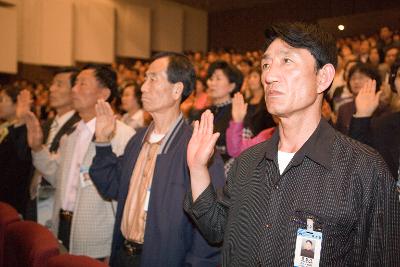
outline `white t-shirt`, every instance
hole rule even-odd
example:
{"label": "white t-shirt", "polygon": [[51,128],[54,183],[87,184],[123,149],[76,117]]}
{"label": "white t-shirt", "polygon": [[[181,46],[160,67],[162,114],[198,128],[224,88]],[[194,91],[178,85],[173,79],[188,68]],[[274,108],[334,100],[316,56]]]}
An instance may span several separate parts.
{"label": "white t-shirt", "polygon": [[150,134],[149,141],[151,143],[156,143],[160,141],[165,135],[166,134],[157,134],[153,132]]}
{"label": "white t-shirt", "polygon": [[285,169],[290,162],[293,157],[295,153],[290,153],[286,152],[278,151],[278,162],[280,174],[282,174]]}

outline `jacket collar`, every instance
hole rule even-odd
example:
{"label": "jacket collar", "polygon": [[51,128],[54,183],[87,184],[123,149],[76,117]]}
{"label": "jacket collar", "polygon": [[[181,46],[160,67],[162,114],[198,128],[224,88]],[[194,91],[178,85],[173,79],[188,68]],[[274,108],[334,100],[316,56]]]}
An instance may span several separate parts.
{"label": "jacket collar", "polygon": [[[184,121],[182,113],[180,113],[180,114],[173,124],[172,124],[170,129],[162,140],[159,152],[159,154],[166,154],[170,148],[172,143],[174,139],[177,135],[180,129],[184,123]],[[142,145],[145,140],[148,140],[149,135],[150,135],[154,128],[154,122],[152,122],[147,129],[147,130],[143,137],[142,141]]]}

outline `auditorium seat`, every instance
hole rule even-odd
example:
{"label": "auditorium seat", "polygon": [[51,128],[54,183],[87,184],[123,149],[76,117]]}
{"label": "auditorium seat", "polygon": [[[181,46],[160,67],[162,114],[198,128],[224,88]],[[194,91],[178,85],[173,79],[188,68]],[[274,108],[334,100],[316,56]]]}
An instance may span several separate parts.
{"label": "auditorium seat", "polygon": [[62,254],[64,255],[59,255],[51,258],[48,263],[47,267],[107,267],[108,265],[104,263],[86,256],[78,256],[67,254]]}
{"label": "auditorium seat", "polygon": [[3,260],[4,254],[3,256],[4,248],[4,241],[6,228],[8,224],[15,222],[20,221],[20,216],[16,210],[10,205],[4,202],[0,202],[0,267],[6,266],[3,264]]}
{"label": "auditorium seat", "polygon": [[22,221],[9,224],[6,228],[4,247],[4,266],[11,267],[47,267],[48,259],[59,254],[58,241],[48,229],[41,225],[31,221]]}

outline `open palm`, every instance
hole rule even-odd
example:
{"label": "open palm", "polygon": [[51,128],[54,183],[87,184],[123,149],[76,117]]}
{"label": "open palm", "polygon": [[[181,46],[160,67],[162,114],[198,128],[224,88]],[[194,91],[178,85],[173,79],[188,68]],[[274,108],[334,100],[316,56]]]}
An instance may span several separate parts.
{"label": "open palm", "polygon": [[30,110],[32,102],[33,102],[31,93],[28,90],[24,89],[19,94],[17,98],[16,112],[16,116],[17,118],[20,122],[25,122],[26,117]]}
{"label": "open palm", "polygon": [[232,101],[232,119],[236,122],[243,122],[247,112],[247,108],[248,104],[246,103],[245,102],[243,96],[240,92],[239,92],[235,94]]}
{"label": "open palm", "polygon": [[191,170],[198,168],[204,168],[213,154],[215,145],[220,133],[213,133],[213,114],[208,110],[202,114],[200,122],[199,121],[195,121],[193,133],[188,145],[187,156],[188,165]]}
{"label": "open palm", "polygon": [[43,132],[39,121],[35,115],[35,114],[30,111],[27,111],[24,115],[24,121],[26,122],[27,132],[27,139],[29,147],[34,151],[38,151],[42,148],[43,140]]}
{"label": "open palm", "polygon": [[381,92],[383,91],[380,91],[376,93],[376,81],[371,79],[371,80],[367,81],[363,87],[359,92],[355,99],[356,113],[355,115],[359,117],[370,117],[377,108],[379,104],[379,100]]}
{"label": "open palm", "polygon": [[95,107],[96,111],[96,127],[95,131],[96,141],[99,142],[106,142],[110,141],[114,133],[116,125],[116,119],[114,115],[113,111],[111,107],[108,103],[103,100],[98,100],[98,102]]}

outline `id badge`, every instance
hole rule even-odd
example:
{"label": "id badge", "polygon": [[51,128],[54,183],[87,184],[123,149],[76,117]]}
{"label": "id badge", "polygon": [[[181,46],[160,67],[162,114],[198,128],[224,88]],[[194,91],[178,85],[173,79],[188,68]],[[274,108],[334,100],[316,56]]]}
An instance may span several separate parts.
{"label": "id badge", "polygon": [[317,267],[319,266],[321,250],[322,238],[322,233],[320,232],[304,229],[298,229],[297,232],[296,247],[295,251],[294,266],[297,267]]}
{"label": "id badge", "polygon": [[90,185],[93,185],[93,183],[89,175],[89,169],[90,168],[82,167],[80,169],[80,183],[82,188],[84,188]]}

